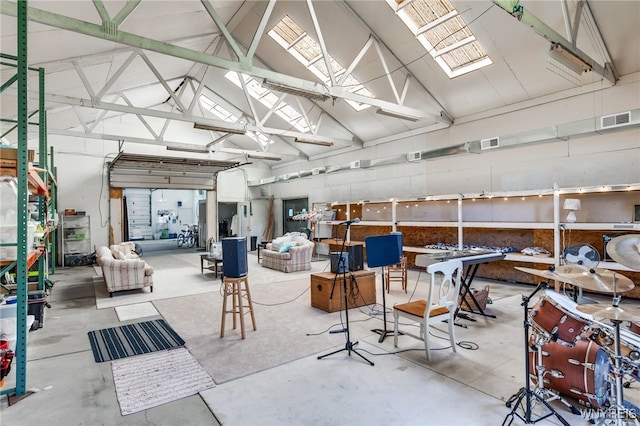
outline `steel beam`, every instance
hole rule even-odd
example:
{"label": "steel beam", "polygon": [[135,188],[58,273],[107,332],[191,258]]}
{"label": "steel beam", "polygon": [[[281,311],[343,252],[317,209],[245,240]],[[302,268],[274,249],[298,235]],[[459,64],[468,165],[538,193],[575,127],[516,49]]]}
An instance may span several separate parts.
{"label": "steel beam", "polygon": [[[335,98],[341,98],[394,111],[403,114],[437,121],[439,116],[435,114],[426,114],[423,110],[401,106],[395,103],[359,95],[346,91],[339,87],[325,87],[321,84],[253,66],[243,61],[236,62],[157,40],[121,31],[114,34],[104,31],[102,26],[28,6],[28,20],[42,24],[75,32],[86,35],[103,39],[196,62],[251,75],[260,79],[265,79]],[[15,16],[17,12],[16,3],[8,0],[1,0],[0,13],[11,16]],[[427,91],[432,98],[431,93]]]}

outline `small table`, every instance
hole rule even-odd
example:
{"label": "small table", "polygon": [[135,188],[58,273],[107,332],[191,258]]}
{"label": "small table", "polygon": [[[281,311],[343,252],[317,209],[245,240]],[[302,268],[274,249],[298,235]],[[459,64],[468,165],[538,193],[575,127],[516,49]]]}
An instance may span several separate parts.
{"label": "small table", "polygon": [[266,242],[261,242],[257,244],[257,254],[258,262],[259,264],[261,259],[261,255],[260,253],[261,249],[266,249],[266,247],[268,243]]}
{"label": "small table", "polygon": [[200,255],[201,267],[201,274],[203,273],[204,267],[204,262],[205,260],[210,263],[214,262],[214,266],[212,267],[208,265],[206,269],[213,270],[215,274],[215,278],[219,277],[218,276],[218,265],[222,265],[223,261],[214,257],[209,254],[202,254]]}

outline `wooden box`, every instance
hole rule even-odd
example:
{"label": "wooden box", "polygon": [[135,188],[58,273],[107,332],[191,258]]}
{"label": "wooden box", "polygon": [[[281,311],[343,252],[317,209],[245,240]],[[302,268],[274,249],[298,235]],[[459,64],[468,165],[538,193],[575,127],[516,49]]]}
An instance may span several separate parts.
{"label": "wooden box", "polygon": [[[0,175],[17,176],[17,164],[18,150],[14,148],[8,148],[2,147],[0,150]],[[28,163],[32,163],[34,160],[34,150],[27,150],[28,160],[27,158]]]}
{"label": "wooden box", "polygon": [[[335,312],[341,310],[344,304],[343,287],[343,275],[329,272],[321,273],[311,274],[311,306],[321,309],[328,312]],[[376,286],[375,271],[356,271],[346,274],[348,297],[348,307],[352,308],[376,303]],[[351,277],[354,276],[358,291],[357,297],[353,297],[351,289]],[[330,298],[332,289],[335,280],[335,288],[333,294],[333,298]]]}

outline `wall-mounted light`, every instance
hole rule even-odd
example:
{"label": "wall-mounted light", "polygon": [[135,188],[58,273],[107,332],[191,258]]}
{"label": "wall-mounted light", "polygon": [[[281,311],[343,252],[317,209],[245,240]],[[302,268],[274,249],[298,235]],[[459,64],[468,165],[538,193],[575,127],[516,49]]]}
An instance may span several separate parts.
{"label": "wall-mounted light", "polygon": [[592,70],[592,65],[588,63],[581,58],[558,43],[552,43],[549,51],[548,56],[565,66],[577,74],[581,74]]}
{"label": "wall-mounted light", "polygon": [[414,122],[419,120],[424,117],[420,117],[402,113],[398,111],[395,111],[383,108],[378,108],[376,111],[377,115],[378,114],[401,119]]}
{"label": "wall-mounted light", "polygon": [[294,139],[294,142],[308,144],[323,146],[329,147],[334,145],[333,140],[326,138],[317,137],[311,136],[299,136]]}
{"label": "wall-mounted light", "polygon": [[241,125],[234,125],[233,123],[229,123],[229,126],[210,125],[202,123],[194,122],[194,128],[197,129],[219,132],[235,134],[239,134],[243,135],[246,134],[246,129]]}
{"label": "wall-mounted light", "polygon": [[292,94],[292,95],[304,97],[308,99],[323,101],[328,99],[331,97],[327,94],[324,94],[320,92],[300,87],[296,87],[279,82],[269,80],[265,78],[262,82],[262,86],[269,89],[278,91],[283,93]]}

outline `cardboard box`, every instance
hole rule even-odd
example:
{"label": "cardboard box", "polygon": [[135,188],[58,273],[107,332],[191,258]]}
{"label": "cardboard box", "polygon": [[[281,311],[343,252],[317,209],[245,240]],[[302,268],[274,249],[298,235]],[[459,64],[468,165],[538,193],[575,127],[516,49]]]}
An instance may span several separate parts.
{"label": "cardboard box", "polygon": [[[2,147],[0,150],[0,164],[3,167],[8,167],[3,164],[13,164],[14,168],[18,157],[18,150],[14,148],[8,148]],[[28,162],[33,162],[35,153],[34,150],[28,150]]]}
{"label": "cardboard box", "polygon": [[[11,148],[0,148],[0,175],[7,176],[17,176],[17,157],[18,153],[17,149]],[[32,163],[34,160],[34,150],[28,150],[28,163]]]}
{"label": "cardboard box", "polygon": [[[311,306],[321,309],[328,312],[335,312],[341,310],[344,304],[343,279],[343,274],[337,274],[326,272],[324,273],[311,274]],[[345,275],[347,282],[347,291],[348,307],[352,308],[376,303],[376,288],[375,271],[354,271]],[[354,277],[357,288],[357,293],[354,298],[352,290],[351,277]],[[330,298],[332,289],[335,281],[335,286],[332,299]]]}

